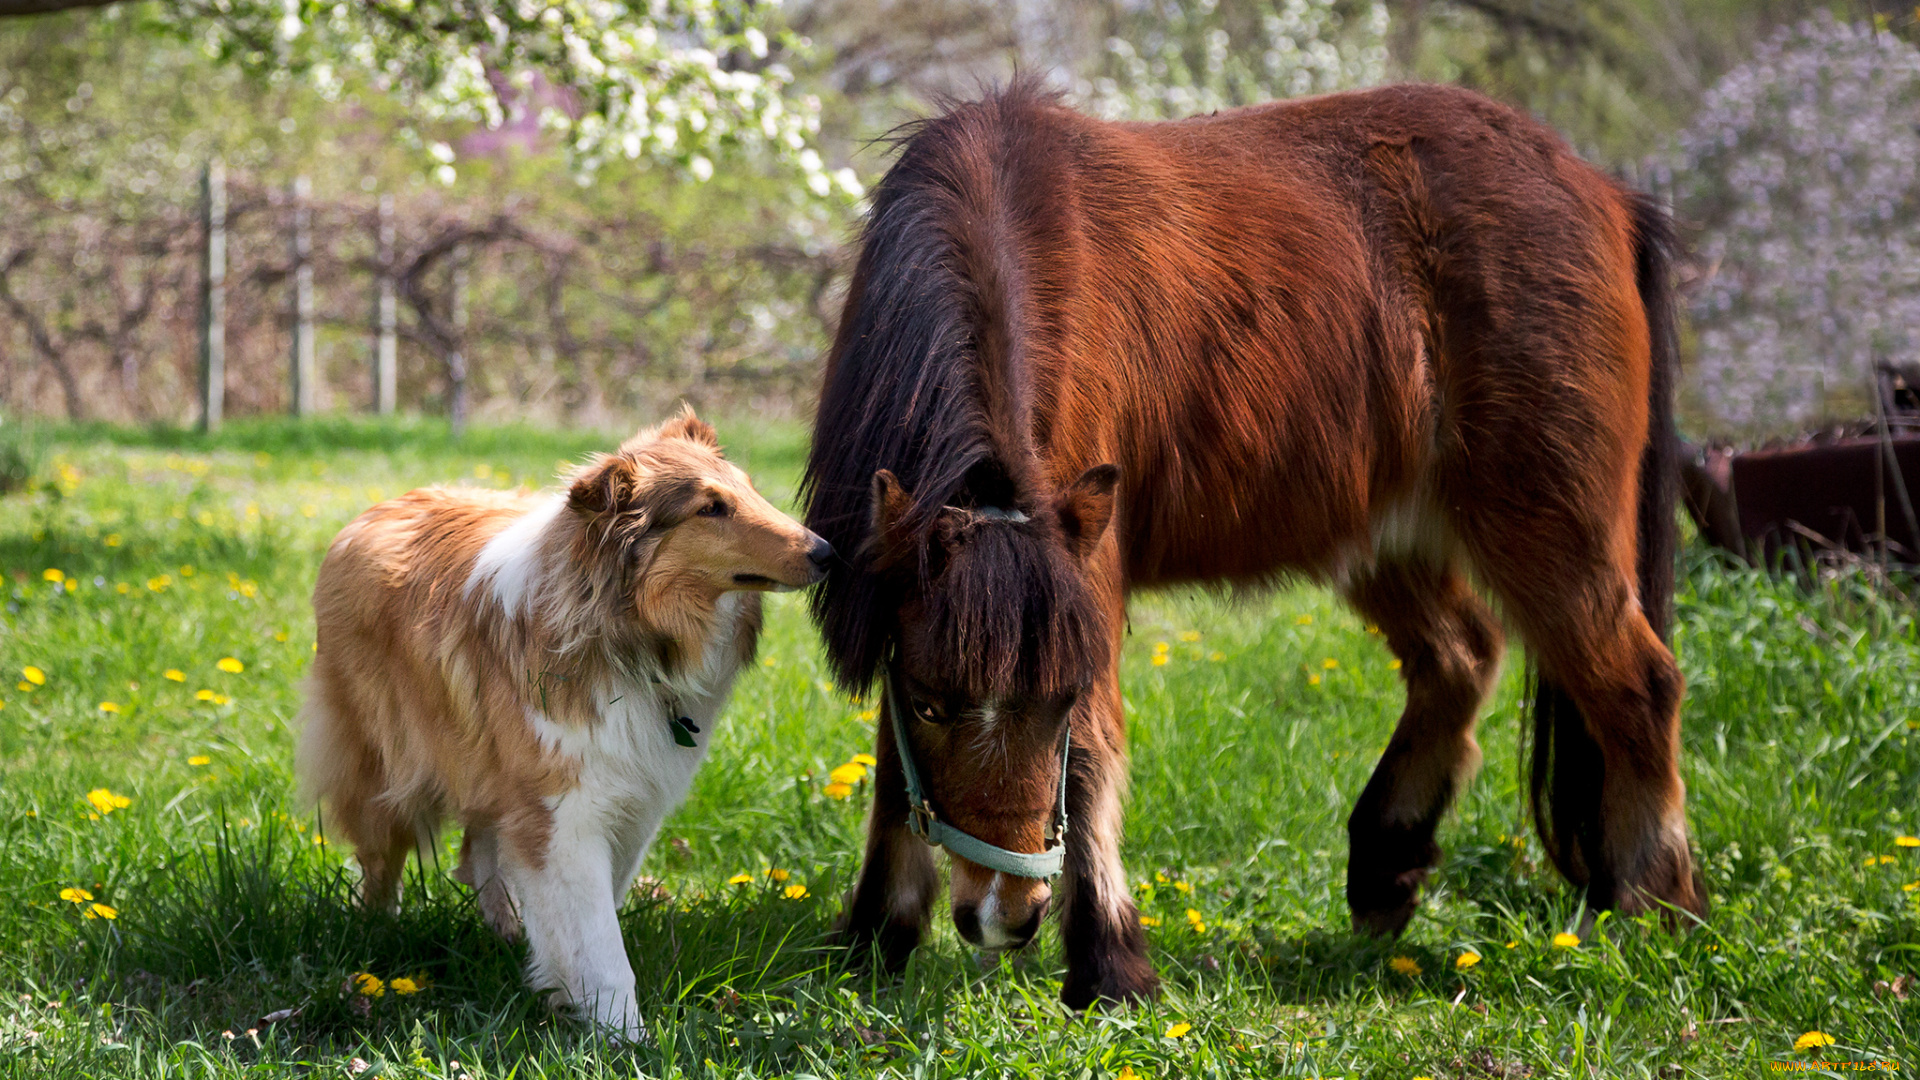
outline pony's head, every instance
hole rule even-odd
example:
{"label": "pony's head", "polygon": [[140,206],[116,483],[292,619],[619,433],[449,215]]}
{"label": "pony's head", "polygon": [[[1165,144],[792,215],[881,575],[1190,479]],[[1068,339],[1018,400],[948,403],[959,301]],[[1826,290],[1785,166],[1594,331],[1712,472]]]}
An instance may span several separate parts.
{"label": "pony's head", "polygon": [[[1049,846],[1063,780],[1062,738],[1082,697],[1108,672],[1112,660],[1113,601],[1088,574],[1113,515],[1117,467],[1096,465],[1058,493],[997,506],[963,492],[953,505],[924,506],[886,469],[874,474],[867,566],[888,584],[883,591],[894,611],[890,649],[882,662],[890,722],[895,709],[932,811],[940,821],[986,843],[1016,853],[1040,853]],[[952,915],[962,936],[977,946],[995,949],[1022,946],[1034,936],[1051,898],[1046,881],[990,869],[952,854]]]}

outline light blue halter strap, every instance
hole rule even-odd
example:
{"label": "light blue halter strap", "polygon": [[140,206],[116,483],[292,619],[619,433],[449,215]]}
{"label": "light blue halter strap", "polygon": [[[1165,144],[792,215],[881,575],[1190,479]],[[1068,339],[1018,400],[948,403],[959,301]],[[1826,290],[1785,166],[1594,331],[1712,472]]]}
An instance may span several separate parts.
{"label": "light blue halter strap", "polygon": [[1070,749],[1070,719],[1064,725],[1061,740],[1060,776],[1057,804],[1046,851],[1037,854],[1015,852],[986,842],[939,820],[927,799],[913,755],[903,714],[911,708],[905,692],[889,663],[886,676],[887,704],[909,803],[908,829],[931,845],[944,847],[952,854],[985,868],[1025,878],[1051,879],[1062,873],[1065,854],[1064,838],[1067,830],[1067,772]]}

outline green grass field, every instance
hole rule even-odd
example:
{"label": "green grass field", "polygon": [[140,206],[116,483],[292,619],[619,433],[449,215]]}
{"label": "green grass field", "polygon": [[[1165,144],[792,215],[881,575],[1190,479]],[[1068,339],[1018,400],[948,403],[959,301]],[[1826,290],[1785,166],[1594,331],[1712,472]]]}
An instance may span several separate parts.
{"label": "green grass field", "polygon": [[[492,939],[449,872],[457,835],[411,879],[398,916],[362,915],[349,905],[352,868],[290,796],[292,726],[313,635],[307,596],[325,543],[368,503],[426,483],[546,484],[563,460],[610,445],[609,435],[492,428],[455,441],[434,424],[236,423],[218,437],[113,429],[47,429],[35,486],[0,499],[0,675],[0,1075],[25,1077],[352,1076],[393,1080],[577,1076],[1476,1077],[1750,1076],[1827,1061],[1832,1071],[1920,1068],[1920,986],[1889,985],[1920,970],[1920,848],[1900,844],[1920,829],[1920,641],[1911,610],[1845,578],[1811,591],[1687,554],[1676,642],[1688,679],[1685,764],[1694,837],[1716,907],[1707,926],[1680,936],[1615,919],[1571,948],[1553,942],[1582,915],[1526,828],[1516,764],[1521,674],[1517,657],[1481,725],[1487,765],[1441,833],[1448,856],[1404,941],[1387,947],[1346,932],[1344,820],[1399,712],[1401,693],[1385,647],[1327,593],[1302,587],[1244,599],[1177,593],[1135,603],[1124,671],[1134,759],[1126,857],[1166,989],[1158,1003],[1081,1016],[1056,1004],[1061,961],[1050,930],[1031,954],[983,968],[946,923],[900,978],[845,965],[825,937],[859,855],[867,784],[842,801],[824,795],[828,772],[870,745],[873,715],[829,683],[800,597],[772,597],[759,663],[741,680],[708,767],[648,858],[623,919],[654,1044],[614,1048],[520,987],[520,951]],[[720,428],[735,455],[776,501],[791,501],[805,444],[801,428],[737,420]],[[1810,1031],[1833,1043],[1795,1049]]]}

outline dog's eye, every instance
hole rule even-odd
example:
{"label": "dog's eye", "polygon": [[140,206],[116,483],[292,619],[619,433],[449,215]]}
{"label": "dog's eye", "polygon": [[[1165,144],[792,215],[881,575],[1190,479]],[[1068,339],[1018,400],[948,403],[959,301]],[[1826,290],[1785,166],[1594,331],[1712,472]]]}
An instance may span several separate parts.
{"label": "dog's eye", "polygon": [[731,513],[731,507],[723,500],[715,498],[703,505],[696,512],[698,516],[712,518],[725,518]]}

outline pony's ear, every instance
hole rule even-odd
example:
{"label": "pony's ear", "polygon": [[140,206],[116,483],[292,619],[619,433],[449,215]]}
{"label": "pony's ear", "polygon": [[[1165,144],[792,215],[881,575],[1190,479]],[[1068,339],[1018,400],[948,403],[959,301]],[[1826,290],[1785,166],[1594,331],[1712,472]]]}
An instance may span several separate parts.
{"label": "pony's ear", "polygon": [[1088,469],[1071,485],[1056,497],[1055,506],[1062,531],[1070,549],[1077,558],[1085,559],[1095,550],[1109,527],[1114,509],[1115,491],[1120,474],[1118,467],[1112,464],[1101,464]]}
{"label": "pony's ear", "polygon": [[601,460],[578,475],[569,489],[569,505],[578,511],[591,515],[622,512],[634,504],[640,484],[640,479],[634,460],[624,455],[612,455]]}
{"label": "pony's ear", "polygon": [[869,549],[871,553],[871,568],[877,571],[887,570],[899,562],[912,548],[911,538],[907,533],[905,521],[912,504],[911,497],[894,474],[882,468],[873,475]]}
{"label": "pony's ear", "polygon": [[702,444],[717,450],[719,446],[716,430],[708,423],[698,418],[690,404],[683,404],[681,410],[674,418],[663,423],[657,432],[661,438],[679,438]]}

